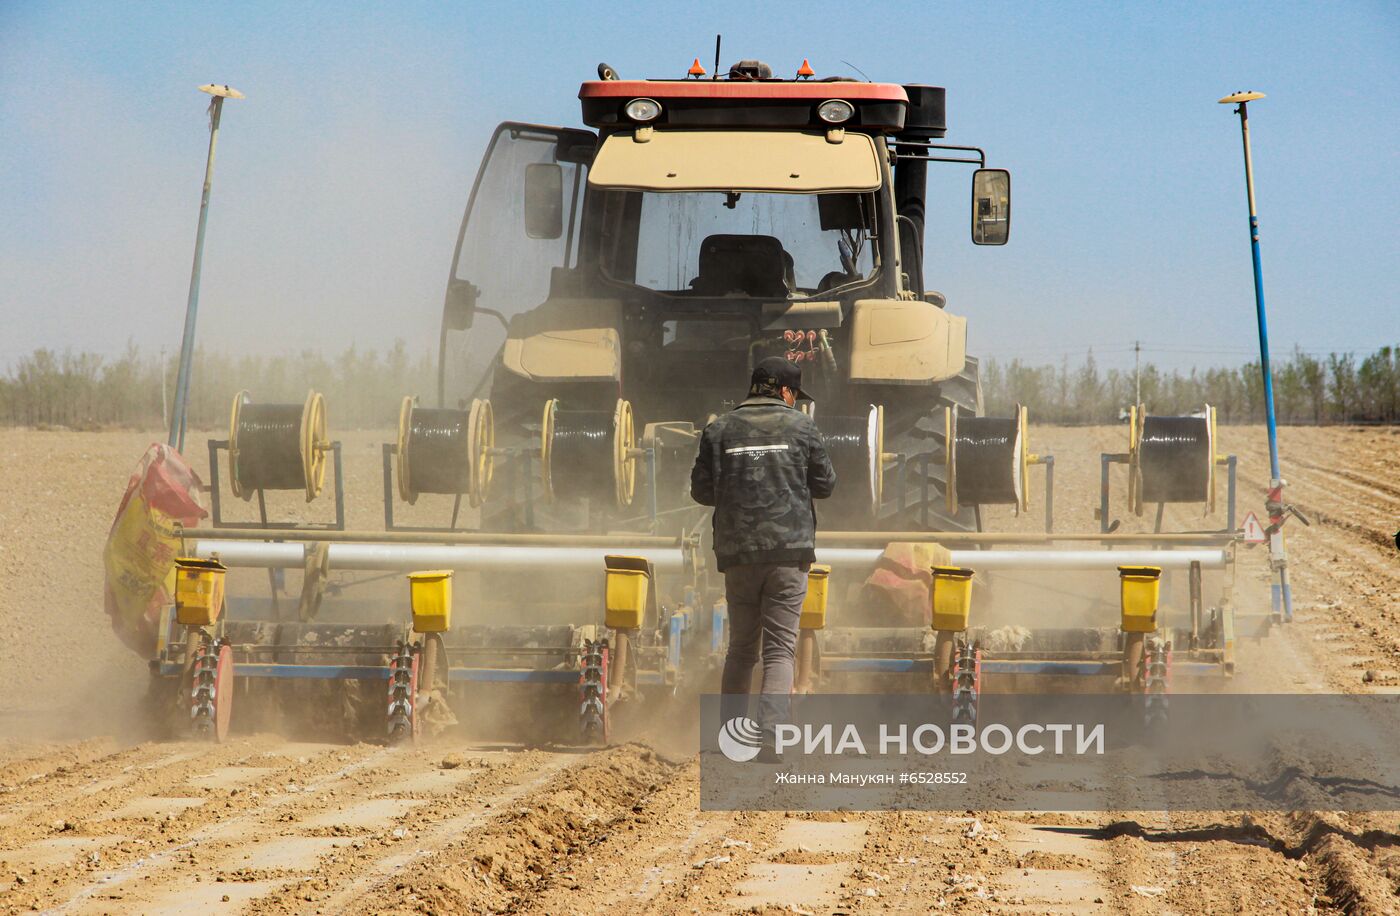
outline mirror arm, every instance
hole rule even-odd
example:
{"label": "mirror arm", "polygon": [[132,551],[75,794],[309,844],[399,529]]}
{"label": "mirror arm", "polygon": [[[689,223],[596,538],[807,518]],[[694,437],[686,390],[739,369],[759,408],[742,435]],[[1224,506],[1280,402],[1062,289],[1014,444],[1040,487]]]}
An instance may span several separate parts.
{"label": "mirror arm", "polygon": [[[447,344],[450,328],[444,323],[440,332],[437,383],[437,398],[438,408],[446,407],[445,399]],[[497,310],[479,307],[474,309],[475,313],[489,316],[498,320],[508,332],[509,328],[509,322],[505,315]],[[480,382],[472,395],[475,397],[481,386]]]}
{"label": "mirror arm", "polygon": [[437,382],[437,406],[441,408],[445,407],[445,397],[446,363],[448,328],[444,322],[441,328],[440,334]]}
{"label": "mirror arm", "polygon": [[487,315],[499,321],[504,329],[509,330],[509,320],[504,314],[499,311],[492,309],[478,307],[475,310],[477,314]]}
{"label": "mirror arm", "polygon": [[[950,145],[919,141],[894,140],[890,145],[897,150],[900,148],[913,149],[958,151],[977,153],[977,159],[966,158],[921,156],[917,157],[932,162],[945,162],[975,164],[982,168],[986,168],[986,156],[984,150],[978,147]],[[909,158],[899,156],[895,158]]]}

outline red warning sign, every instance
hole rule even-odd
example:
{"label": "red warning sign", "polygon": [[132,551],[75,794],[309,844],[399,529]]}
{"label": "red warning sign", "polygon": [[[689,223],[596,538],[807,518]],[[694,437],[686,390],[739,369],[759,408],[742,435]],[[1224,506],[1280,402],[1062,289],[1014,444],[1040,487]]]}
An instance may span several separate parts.
{"label": "red warning sign", "polygon": [[1251,544],[1261,544],[1266,542],[1267,536],[1264,528],[1255,514],[1252,510],[1244,517],[1242,528],[1244,542]]}

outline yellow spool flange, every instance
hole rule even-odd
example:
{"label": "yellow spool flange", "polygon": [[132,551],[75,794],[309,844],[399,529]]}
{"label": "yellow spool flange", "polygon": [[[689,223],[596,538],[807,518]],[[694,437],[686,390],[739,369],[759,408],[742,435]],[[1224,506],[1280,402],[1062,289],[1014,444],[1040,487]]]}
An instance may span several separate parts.
{"label": "yellow spool flange", "polygon": [[229,475],[231,491],[235,497],[246,499],[243,493],[237,471],[239,451],[238,433],[240,425],[239,420],[242,405],[251,400],[250,392],[241,389],[234,397],[231,409],[229,443]]}
{"label": "yellow spool flange", "polygon": [[487,498],[493,478],[494,466],[494,412],[489,400],[473,399],[469,412],[468,423],[468,449],[471,462],[469,500],[471,507],[480,507]]}
{"label": "yellow spool flange", "polygon": [[884,450],[884,416],[883,405],[875,405],[874,410],[874,451],[875,455],[872,470],[872,482],[873,514],[878,516],[883,500],[883,487],[884,465],[888,457]]}
{"label": "yellow spool flange", "polygon": [[1019,446],[1018,463],[1020,479],[1019,510],[1025,513],[1029,508],[1029,486],[1028,473],[1030,453],[1029,446],[1028,407],[1018,404],[1017,414],[1018,422],[1018,436]]}
{"label": "yellow spool flange", "polygon": [[1214,514],[1216,507],[1216,474],[1215,469],[1217,460],[1216,451],[1216,408],[1207,403],[1206,408],[1208,426],[1209,446],[1209,458],[1210,464],[1207,515]]}
{"label": "yellow spool flange", "polygon": [[318,496],[324,485],[326,465],[326,453],[330,446],[327,430],[326,408],[323,395],[313,390],[308,393],[303,409],[300,434],[302,468],[306,485],[306,494],[308,503]]}
{"label": "yellow spool flange", "polygon": [[545,402],[542,417],[540,451],[539,459],[541,480],[544,500],[548,502],[553,500],[554,496],[551,465],[554,430],[554,419],[558,404],[558,399],[550,399]]}
{"label": "yellow spool flange", "polygon": [[634,417],[630,402],[624,399],[617,399],[613,417],[613,471],[617,504],[621,509],[631,505],[635,491],[637,471],[637,452]]}
{"label": "yellow spool flange", "polygon": [[415,402],[414,396],[407,396],[402,400],[399,418],[397,442],[397,479],[399,496],[405,503],[414,504],[418,495],[410,486],[411,479],[409,470],[410,452],[408,444],[412,421],[412,413]]}
{"label": "yellow spool flange", "polygon": [[1131,407],[1129,413],[1129,443],[1128,452],[1129,460],[1128,505],[1129,511],[1138,516],[1144,514],[1141,499],[1141,473],[1139,447],[1141,432],[1141,423],[1145,414],[1144,405],[1138,404]]}

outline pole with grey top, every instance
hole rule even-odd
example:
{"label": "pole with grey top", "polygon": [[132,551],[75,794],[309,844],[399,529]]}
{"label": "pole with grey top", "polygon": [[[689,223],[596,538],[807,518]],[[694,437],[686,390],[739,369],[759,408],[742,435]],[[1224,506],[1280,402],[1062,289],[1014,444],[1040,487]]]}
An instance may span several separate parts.
{"label": "pole with grey top", "polygon": [[1284,482],[1281,477],[1277,440],[1277,429],[1259,241],[1259,225],[1256,205],[1247,110],[1248,102],[1266,97],[1262,92],[1240,91],[1218,100],[1220,104],[1235,104],[1240,120],[1242,134],[1256,309],[1269,448],[1271,477],[1266,503],[1266,510],[1270,518],[1269,541],[1271,564],[1275,574],[1271,589],[1273,615],[1290,622],[1293,616],[1291,594],[1282,529],[1285,512],[1282,496]]}
{"label": "pole with grey top", "polygon": [[223,102],[226,98],[243,99],[244,94],[226,85],[207,84],[198,89],[213,96],[209,109],[210,119],[210,135],[197,231],[196,242],[184,323],[182,343],[176,384],[174,408],[171,414],[168,444],[178,451],[183,451],[189,385],[194,344],[203,251],[217,138]]}

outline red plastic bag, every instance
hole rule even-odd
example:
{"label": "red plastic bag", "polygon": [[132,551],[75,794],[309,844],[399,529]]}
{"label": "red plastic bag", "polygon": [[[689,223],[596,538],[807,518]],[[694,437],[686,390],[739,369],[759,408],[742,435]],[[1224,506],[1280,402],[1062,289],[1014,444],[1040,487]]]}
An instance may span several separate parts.
{"label": "red plastic bag", "polygon": [[115,632],[128,647],[148,658],[154,654],[161,610],[173,601],[174,561],[180,544],[175,523],[191,527],[207,515],[198,496],[203,484],[179,453],[164,443],[155,443],[149,448],[131,477],[111,528],[104,552],[105,583],[105,607]]}
{"label": "red plastic bag", "polygon": [[951,563],[949,551],[937,543],[927,542],[895,542],[888,545],[877,562],[876,568],[867,579],[865,585],[883,595],[889,603],[901,616],[903,626],[927,626],[931,623],[932,613],[931,599],[932,567],[936,565],[946,566]]}

